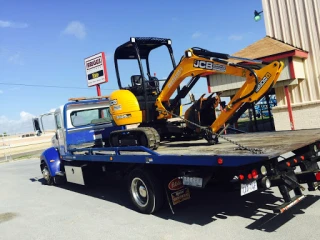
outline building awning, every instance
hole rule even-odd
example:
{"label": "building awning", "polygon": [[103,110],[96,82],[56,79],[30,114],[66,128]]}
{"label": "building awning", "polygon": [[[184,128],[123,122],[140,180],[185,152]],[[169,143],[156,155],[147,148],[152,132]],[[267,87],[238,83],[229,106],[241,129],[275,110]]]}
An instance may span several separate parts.
{"label": "building awning", "polygon": [[[302,60],[308,57],[308,52],[285,43],[276,39],[267,36],[231,55],[235,56],[259,60],[270,61],[280,60],[284,62],[285,66],[277,82],[276,87],[287,85],[294,85],[298,83],[298,79],[304,79],[305,75]],[[238,89],[242,86],[245,80],[244,78],[235,76],[220,74],[215,74],[207,76],[208,84],[208,88],[209,92],[216,92],[220,91],[223,92],[222,96],[230,96],[235,94]],[[238,60],[232,60],[232,62],[241,62]]]}
{"label": "building awning", "polygon": [[267,36],[233,54],[234,56],[255,59],[260,59],[273,58],[274,60],[283,58],[291,56],[296,56],[302,58],[307,58],[308,54],[307,52],[303,50],[282,42],[273,38]]}

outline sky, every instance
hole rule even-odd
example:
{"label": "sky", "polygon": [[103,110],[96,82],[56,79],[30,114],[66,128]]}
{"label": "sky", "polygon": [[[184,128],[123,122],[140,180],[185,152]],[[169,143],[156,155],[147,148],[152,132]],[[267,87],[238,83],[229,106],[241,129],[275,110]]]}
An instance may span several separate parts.
{"label": "sky", "polygon": [[[162,37],[171,39],[175,57],[177,63],[188,48],[199,47],[213,51],[231,54],[264,37],[265,31],[264,21],[254,22],[253,17],[254,10],[262,11],[261,0],[250,0],[242,1],[234,0],[216,1],[212,0],[194,1],[189,0],[179,1],[164,0],[160,1],[105,1],[101,0],[81,1],[72,0],[66,1],[57,0],[53,1],[23,0],[17,1],[0,0],[0,132],[15,133],[33,131],[31,117],[46,113],[68,101],[70,97],[96,96],[96,87],[87,87],[84,63],[84,59],[99,52],[105,52],[107,60],[108,82],[101,85],[102,95],[108,95],[118,88],[114,67],[113,56],[116,47],[126,42],[132,37]],[[172,69],[168,55],[163,49],[158,49],[151,58],[151,71],[156,73],[158,78],[167,78]],[[138,73],[137,65],[129,66],[122,64],[120,70],[121,78],[129,82],[130,76]],[[192,89],[196,97],[208,92],[205,78]]]}

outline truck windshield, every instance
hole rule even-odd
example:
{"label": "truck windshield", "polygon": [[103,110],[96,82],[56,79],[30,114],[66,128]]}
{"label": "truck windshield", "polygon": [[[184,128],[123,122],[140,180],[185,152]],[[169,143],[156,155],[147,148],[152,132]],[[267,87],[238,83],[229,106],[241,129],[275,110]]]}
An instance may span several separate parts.
{"label": "truck windshield", "polygon": [[108,108],[96,108],[98,109],[78,110],[74,111],[70,113],[71,122],[74,127],[77,127],[91,124],[95,124],[110,123],[112,120],[112,118]]}

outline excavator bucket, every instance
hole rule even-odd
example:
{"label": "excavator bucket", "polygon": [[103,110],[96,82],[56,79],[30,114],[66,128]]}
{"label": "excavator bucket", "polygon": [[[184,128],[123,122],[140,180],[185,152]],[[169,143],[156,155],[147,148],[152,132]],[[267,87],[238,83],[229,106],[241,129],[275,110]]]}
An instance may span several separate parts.
{"label": "excavator bucket", "polygon": [[[198,125],[205,126],[210,126],[212,122],[214,122],[216,118],[215,109],[217,105],[217,99],[214,95],[214,93],[210,94],[206,99],[204,94],[187,109],[185,113],[185,119]],[[200,131],[199,127],[193,124],[191,124],[187,122],[187,127],[198,132]]]}

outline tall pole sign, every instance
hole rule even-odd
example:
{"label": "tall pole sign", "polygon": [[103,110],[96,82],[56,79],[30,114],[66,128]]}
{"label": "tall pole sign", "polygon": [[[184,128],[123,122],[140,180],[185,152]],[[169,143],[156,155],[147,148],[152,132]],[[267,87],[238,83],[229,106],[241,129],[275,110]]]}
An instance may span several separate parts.
{"label": "tall pole sign", "polygon": [[108,82],[108,78],[106,64],[106,59],[104,51],[99,53],[85,59],[86,78],[88,87],[96,86],[98,96],[101,96],[101,93],[100,84]]}

